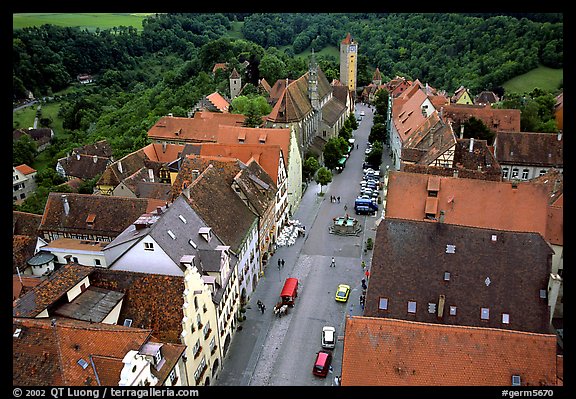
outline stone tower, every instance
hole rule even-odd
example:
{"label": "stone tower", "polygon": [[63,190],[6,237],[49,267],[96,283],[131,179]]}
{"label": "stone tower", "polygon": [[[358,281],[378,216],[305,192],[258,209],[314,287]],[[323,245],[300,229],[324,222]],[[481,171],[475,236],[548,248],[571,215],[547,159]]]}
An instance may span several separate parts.
{"label": "stone tower", "polygon": [[230,81],[230,100],[232,100],[239,95],[241,88],[241,77],[240,75],[235,68],[234,68],[230,75],[229,79]]}
{"label": "stone tower", "polygon": [[340,81],[343,85],[347,86],[351,93],[355,96],[357,83],[357,57],[358,45],[351,36],[349,32],[345,39],[340,44]]}
{"label": "stone tower", "polygon": [[311,59],[310,59],[308,75],[308,96],[310,100],[313,109],[317,111],[320,109],[320,102],[318,88],[318,65],[315,59],[314,50],[312,49]]}

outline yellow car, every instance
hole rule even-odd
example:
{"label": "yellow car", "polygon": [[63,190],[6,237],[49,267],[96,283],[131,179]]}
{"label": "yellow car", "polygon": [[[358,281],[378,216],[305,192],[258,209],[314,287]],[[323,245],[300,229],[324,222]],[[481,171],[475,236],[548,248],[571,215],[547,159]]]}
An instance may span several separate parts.
{"label": "yellow car", "polygon": [[350,292],[350,286],[345,284],[340,284],[338,287],[337,292],[336,290],[335,300],[341,302],[346,302],[348,299]]}

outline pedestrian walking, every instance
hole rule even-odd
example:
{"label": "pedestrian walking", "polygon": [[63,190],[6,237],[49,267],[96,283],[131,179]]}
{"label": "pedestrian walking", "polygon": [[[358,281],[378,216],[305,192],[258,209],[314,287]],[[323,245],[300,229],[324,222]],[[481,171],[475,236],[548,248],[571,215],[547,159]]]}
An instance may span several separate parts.
{"label": "pedestrian walking", "polygon": [[337,199],[338,203],[340,203],[340,196],[338,196]]}
{"label": "pedestrian walking", "polygon": [[[347,205],[344,205],[344,210],[346,213],[347,209]],[[348,217],[347,216],[347,218],[348,218]]]}
{"label": "pedestrian walking", "polygon": [[284,259],[282,259],[281,262],[282,268],[283,268],[285,263]]}
{"label": "pedestrian walking", "polygon": [[331,263],[330,267],[335,267],[335,258],[333,257],[332,256]]}
{"label": "pedestrian walking", "polygon": [[339,386],[340,384],[340,377],[338,376],[337,375],[334,379],[334,384],[335,386]]}
{"label": "pedestrian walking", "polygon": [[259,310],[260,310],[263,304],[260,299],[259,301],[258,299],[257,304]]}
{"label": "pedestrian walking", "polygon": [[279,257],[278,262],[278,269],[282,268],[281,267],[281,260]]}
{"label": "pedestrian walking", "polygon": [[260,307],[262,314],[264,314],[265,308],[265,306],[262,302],[261,309]]}

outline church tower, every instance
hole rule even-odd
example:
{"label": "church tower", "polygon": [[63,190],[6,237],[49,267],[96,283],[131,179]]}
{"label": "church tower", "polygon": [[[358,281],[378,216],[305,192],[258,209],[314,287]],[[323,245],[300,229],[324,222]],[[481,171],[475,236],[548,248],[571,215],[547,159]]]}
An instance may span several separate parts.
{"label": "church tower", "polygon": [[358,46],[349,33],[348,33],[345,39],[340,44],[340,81],[343,85],[347,86],[350,91],[355,97],[357,81],[357,56]]}
{"label": "church tower", "polygon": [[241,88],[241,77],[240,75],[235,68],[234,68],[230,75],[229,79],[230,81],[230,99],[232,100],[238,96],[240,92]]}
{"label": "church tower", "polygon": [[310,100],[313,109],[317,111],[320,109],[320,102],[318,88],[318,65],[315,59],[314,50],[312,49],[311,59],[310,59],[308,75],[308,96]]}

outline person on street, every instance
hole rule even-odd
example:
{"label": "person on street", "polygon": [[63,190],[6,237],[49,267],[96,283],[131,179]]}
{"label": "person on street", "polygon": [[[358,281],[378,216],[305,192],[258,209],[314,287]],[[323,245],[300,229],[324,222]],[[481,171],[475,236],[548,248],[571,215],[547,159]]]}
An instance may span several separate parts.
{"label": "person on street", "polygon": [[260,307],[262,314],[264,314],[265,308],[265,306],[262,302],[261,309]]}
{"label": "person on street", "polygon": [[335,267],[335,258],[333,257],[332,256],[331,263],[330,267]]}
{"label": "person on street", "polygon": [[281,267],[283,268],[285,263],[284,259],[282,259],[281,262]]}

